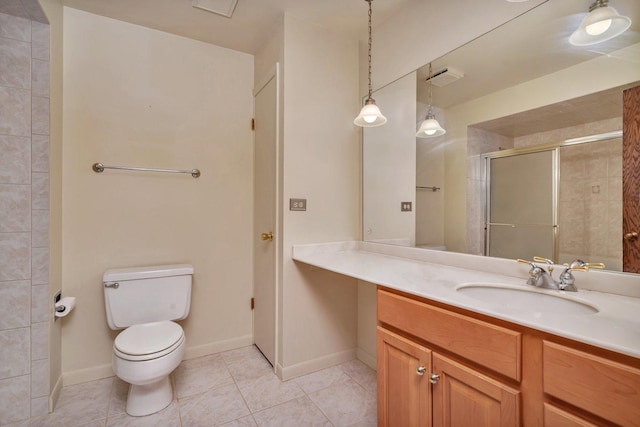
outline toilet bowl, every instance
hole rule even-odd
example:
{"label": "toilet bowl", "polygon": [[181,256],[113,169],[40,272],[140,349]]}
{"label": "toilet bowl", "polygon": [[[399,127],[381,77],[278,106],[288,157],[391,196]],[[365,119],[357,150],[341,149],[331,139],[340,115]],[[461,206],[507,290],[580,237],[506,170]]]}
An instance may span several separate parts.
{"label": "toilet bowl", "polygon": [[182,328],[176,323],[169,321],[164,321],[135,325],[126,329],[117,336],[113,346],[112,367],[115,374],[123,380],[131,384],[128,394],[126,405],[126,412],[133,416],[143,416],[157,412],[170,404],[173,399],[173,393],[169,377],[170,373],[179,365],[183,358],[185,347],[185,338]]}
{"label": "toilet bowl", "polygon": [[143,416],[152,414],[166,408],[173,401],[173,391],[169,375],[178,367],[184,356],[186,339],[182,327],[173,321],[186,318],[189,312],[193,267],[189,265],[174,265],[108,270],[103,277],[105,293],[105,303],[108,323],[111,329],[123,329],[114,340],[112,355],[112,369],[117,376],[130,384],[125,411],[131,416]]}

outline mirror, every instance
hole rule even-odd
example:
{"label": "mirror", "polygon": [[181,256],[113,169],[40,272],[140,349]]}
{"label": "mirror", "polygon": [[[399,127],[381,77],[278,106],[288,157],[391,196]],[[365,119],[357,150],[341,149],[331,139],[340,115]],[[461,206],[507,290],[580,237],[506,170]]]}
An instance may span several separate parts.
{"label": "mirror", "polygon": [[[565,0],[547,2],[432,62],[432,105],[436,118],[448,133],[435,138],[415,138],[415,133],[428,111],[428,64],[376,92],[375,97],[390,119],[384,127],[364,129],[363,149],[363,240],[485,255],[487,251],[485,238],[487,198],[486,161],[495,152],[518,154],[518,150],[558,149],[560,159],[572,158],[567,148],[581,142],[577,138],[622,130],[622,90],[640,85],[640,3],[635,0],[617,0],[609,5],[633,20],[631,28],[621,36],[597,45],[578,47],[570,45],[568,38],[588,10],[589,2],[582,0]],[[618,172],[622,151],[607,143],[622,140],[615,136],[600,142],[579,144],[583,153],[582,168],[588,170],[604,167],[610,173],[603,176],[577,175],[570,181],[568,172],[554,174],[551,194],[558,206],[582,206],[582,210],[573,209],[568,221],[556,223],[556,253],[535,254],[566,263],[562,256],[580,256],[591,262],[606,262],[608,269],[621,270],[621,230],[614,232],[616,217],[621,218],[621,179]],[[593,251],[573,251],[585,238],[587,225],[594,228]],[[607,215],[594,216],[594,204]],[[582,191],[574,190],[577,180]],[[491,256],[501,256],[500,248]]]}

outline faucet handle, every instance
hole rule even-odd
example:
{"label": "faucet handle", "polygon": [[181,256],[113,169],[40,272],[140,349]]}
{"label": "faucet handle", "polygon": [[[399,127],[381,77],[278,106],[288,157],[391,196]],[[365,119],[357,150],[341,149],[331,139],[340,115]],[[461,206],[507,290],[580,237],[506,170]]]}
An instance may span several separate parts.
{"label": "faucet handle", "polygon": [[553,264],[554,266],[554,262],[551,260],[546,258],[535,256],[533,258],[535,262],[537,262],[546,263],[548,266],[548,270],[550,275],[552,273],[554,269]]}

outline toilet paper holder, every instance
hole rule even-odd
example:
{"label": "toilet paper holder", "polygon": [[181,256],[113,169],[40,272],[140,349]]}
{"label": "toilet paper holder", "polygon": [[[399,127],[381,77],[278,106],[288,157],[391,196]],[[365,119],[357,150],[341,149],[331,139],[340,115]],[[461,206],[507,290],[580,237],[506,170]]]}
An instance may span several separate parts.
{"label": "toilet paper holder", "polygon": [[54,313],[53,311],[54,322],[61,317],[65,317],[72,311],[75,306],[75,297],[68,297],[62,298],[60,290],[54,295]]}

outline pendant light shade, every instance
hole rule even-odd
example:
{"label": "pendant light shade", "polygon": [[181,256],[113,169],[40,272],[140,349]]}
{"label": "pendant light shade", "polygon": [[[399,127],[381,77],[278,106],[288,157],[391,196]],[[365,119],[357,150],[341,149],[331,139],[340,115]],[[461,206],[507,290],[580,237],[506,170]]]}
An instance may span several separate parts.
{"label": "pendant light shade", "polygon": [[369,4],[368,15],[368,95],[364,106],[361,110],[360,113],[354,120],[354,124],[361,127],[376,127],[384,124],[388,121],[382,113],[372,97],[371,68],[372,26],[372,10],[371,6],[372,0],[364,0]]}
{"label": "pendant light shade", "polygon": [[590,12],[582,21],[579,27],[570,36],[569,41],[572,45],[579,46],[585,46],[600,43],[616,37],[626,31],[631,26],[631,18],[621,15],[613,8],[608,6],[608,0],[597,0],[590,7]]}
{"label": "pendant light shade", "polygon": [[354,121],[355,125],[363,127],[373,127],[382,125],[386,123],[387,121],[386,117],[382,114],[379,108],[375,103],[375,100],[372,98],[368,98],[365,102],[365,106],[361,110],[359,114]]}
{"label": "pendant light shade", "polygon": [[446,130],[440,125],[432,111],[432,65],[433,64],[429,63],[429,75],[427,79],[428,89],[428,102],[429,102],[427,115],[425,119],[422,123],[417,133],[416,132],[416,137],[421,138],[427,138],[440,136],[445,134]]}
{"label": "pendant light shade", "polygon": [[426,118],[422,123],[417,133],[416,132],[416,137],[423,138],[435,137],[443,135],[446,133],[446,130],[441,127],[439,123],[436,119],[434,114],[429,113]]}

